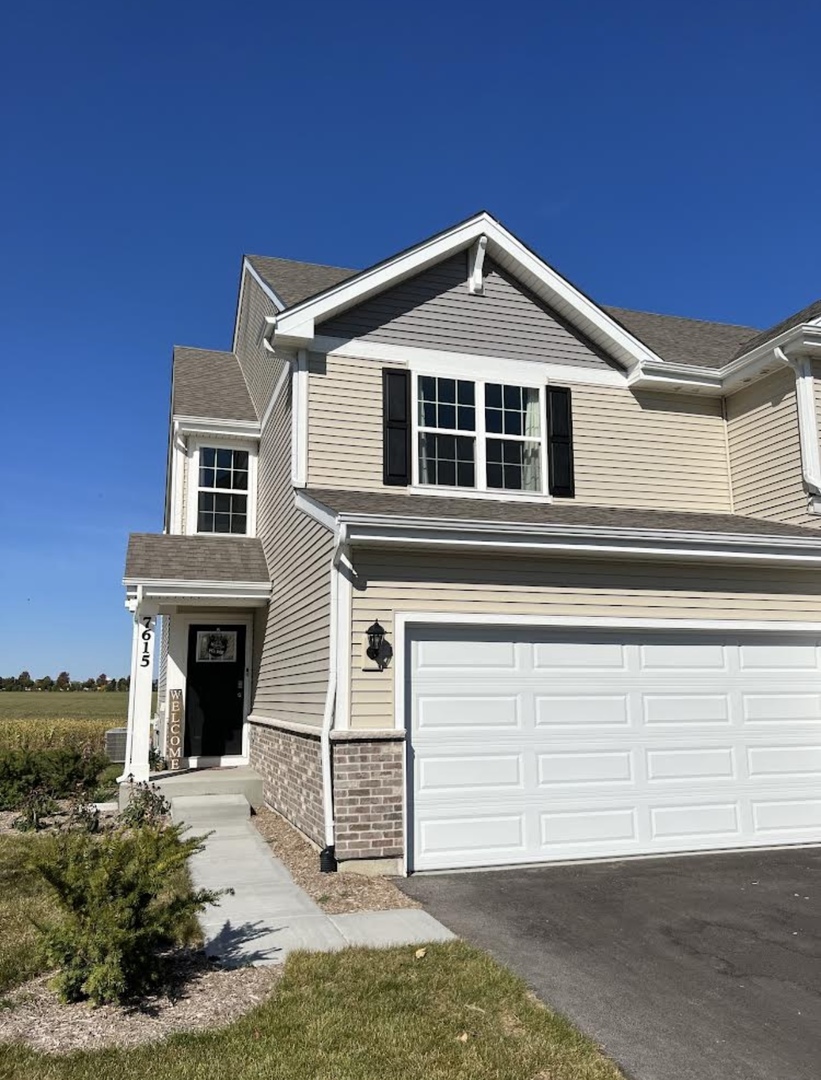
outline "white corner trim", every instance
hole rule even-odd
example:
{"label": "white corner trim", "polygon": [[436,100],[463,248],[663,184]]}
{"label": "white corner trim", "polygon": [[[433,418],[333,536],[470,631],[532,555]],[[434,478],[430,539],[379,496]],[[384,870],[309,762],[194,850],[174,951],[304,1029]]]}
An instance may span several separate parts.
{"label": "white corner trim", "polygon": [[293,486],[297,488],[305,487],[307,483],[308,459],[308,349],[299,349],[292,379],[292,430],[291,477]]}
{"label": "white corner trim", "polygon": [[483,266],[488,242],[487,236],[482,234],[469,250],[468,263],[468,290],[471,295],[482,295],[484,291]]}
{"label": "white corner trim", "polygon": [[789,357],[779,346],[773,350],[779,360],[793,369],[795,376],[797,409],[803,480],[804,486],[810,497],[809,504],[810,512],[815,512],[813,508],[816,497],[821,496],[821,454],[819,450],[819,435],[816,408],[814,379],[811,359],[806,356]]}

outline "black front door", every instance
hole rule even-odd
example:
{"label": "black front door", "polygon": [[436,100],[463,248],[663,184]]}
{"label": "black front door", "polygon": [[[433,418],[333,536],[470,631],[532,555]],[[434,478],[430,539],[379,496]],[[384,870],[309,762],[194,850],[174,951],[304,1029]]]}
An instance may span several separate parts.
{"label": "black front door", "polygon": [[186,757],[216,757],[241,754],[244,715],[245,655],[246,627],[241,625],[193,625],[189,628],[184,749]]}

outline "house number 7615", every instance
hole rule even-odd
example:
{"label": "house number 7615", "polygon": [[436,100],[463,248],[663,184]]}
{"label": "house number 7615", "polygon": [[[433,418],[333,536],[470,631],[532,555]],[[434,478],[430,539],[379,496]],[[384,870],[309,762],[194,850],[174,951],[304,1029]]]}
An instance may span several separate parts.
{"label": "house number 7615", "polygon": [[144,627],[141,636],[143,643],[143,648],[140,663],[141,668],[149,666],[151,661],[150,656],[150,643],[152,635],[151,630],[151,617],[143,617]]}

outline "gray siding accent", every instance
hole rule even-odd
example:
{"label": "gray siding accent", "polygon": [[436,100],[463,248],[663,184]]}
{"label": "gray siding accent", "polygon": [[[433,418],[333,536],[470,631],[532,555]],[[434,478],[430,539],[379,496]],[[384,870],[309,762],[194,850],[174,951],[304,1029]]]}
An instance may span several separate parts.
{"label": "gray siding accent", "polygon": [[280,369],[280,362],[265,349],[263,342],[264,318],[277,312],[275,306],[250,273],[244,272],[243,286],[236,345],[236,355],[256,411],[261,419],[265,412]]}
{"label": "gray siding accent", "polygon": [[258,530],[274,585],[264,635],[252,713],[274,719],[321,725],[328,680],[329,658],[331,533],[295,508],[291,477],[291,396],[287,391],[280,394],[260,441],[258,504]]}
{"label": "gray siding accent", "polygon": [[369,341],[522,360],[541,361],[605,369],[618,367],[490,259],[485,262],[484,295],[470,295],[467,285],[467,254],[463,252],[323,323],[317,328],[320,334],[348,339],[359,338]]}

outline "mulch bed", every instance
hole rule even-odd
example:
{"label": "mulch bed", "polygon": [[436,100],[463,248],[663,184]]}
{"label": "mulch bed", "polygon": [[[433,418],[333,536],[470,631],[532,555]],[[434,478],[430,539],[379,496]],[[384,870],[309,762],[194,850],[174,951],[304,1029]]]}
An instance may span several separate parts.
{"label": "mulch bed", "polygon": [[0,1042],[22,1042],[40,1052],[57,1054],[115,1046],[130,1047],[161,1040],[175,1033],[224,1027],[265,1001],[273,992],[282,972],[281,965],[224,969],[200,953],[182,955],[175,965],[175,984],[164,992],[134,1007],[110,1005],[93,1007],[87,1003],[62,1004],[48,985],[51,976],[41,976],[11,991],[0,1002]]}
{"label": "mulch bed", "polygon": [[[44,818],[41,832],[50,832],[65,828],[68,823],[71,801],[66,799],[57,800],[58,811],[55,815]],[[21,810],[0,811],[0,835],[18,832],[13,823],[21,817]],[[118,811],[114,809],[99,812],[99,828],[102,830],[113,824],[118,816]]]}
{"label": "mulch bed", "polygon": [[317,849],[300,833],[276,812],[264,809],[255,813],[251,820],[271,848],[273,854],[283,862],[296,883],[328,914],[337,914],[422,907],[400,891],[391,879],[386,877],[366,877],[351,873],[321,873],[319,869],[319,854]]}

